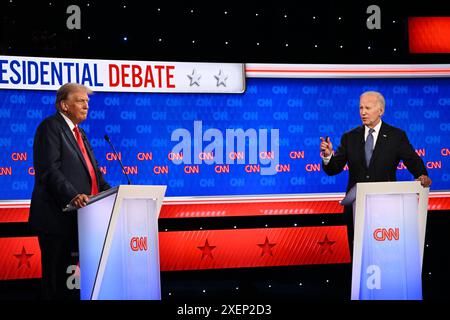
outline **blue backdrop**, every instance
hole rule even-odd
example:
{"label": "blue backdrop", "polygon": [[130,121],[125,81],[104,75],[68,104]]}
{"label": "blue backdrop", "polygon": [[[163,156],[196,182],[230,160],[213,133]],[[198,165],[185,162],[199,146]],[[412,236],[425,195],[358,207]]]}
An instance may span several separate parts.
{"label": "blue backdrop", "polygon": [[[118,150],[134,184],[168,184],[167,196],[222,195],[313,193],[344,192],[348,176],[346,172],[334,177],[328,177],[320,170],[319,137],[329,135],[337,148],[341,136],[344,132],[359,125],[359,96],[365,90],[376,90],[382,92],[386,99],[386,111],[383,120],[406,131],[411,142],[421,155],[427,166],[433,182],[432,190],[449,189],[450,175],[448,171],[450,148],[449,142],[450,120],[450,79],[441,78],[423,79],[272,79],[250,78],[247,82],[246,92],[242,94],[170,94],[96,93],[91,97],[89,118],[82,126],[86,131],[106,178],[112,185],[126,184],[126,179],[121,172],[119,163],[112,158],[110,147],[102,137],[107,133]],[[168,155],[177,141],[170,141],[173,129],[184,128],[193,133],[194,121],[202,121],[203,129],[217,128],[225,135],[226,129],[279,129],[279,149],[280,173],[270,176],[265,176],[251,170],[244,164],[230,164],[229,172],[204,163],[196,168],[173,164]],[[55,112],[54,102],[55,91],[0,90],[0,199],[29,199],[33,188],[32,147],[35,129],[42,119]],[[413,180],[408,170],[400,169],[397,176],[399,180]],[[203,147],[210,143],[204,142]]]}

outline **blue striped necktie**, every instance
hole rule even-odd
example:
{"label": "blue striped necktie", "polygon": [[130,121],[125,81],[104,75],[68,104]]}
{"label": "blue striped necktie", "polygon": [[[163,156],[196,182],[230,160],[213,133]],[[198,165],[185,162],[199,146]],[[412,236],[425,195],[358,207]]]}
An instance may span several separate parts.
{"label": "blue striped necktie", "polygon": [[368,168],[370,163],[370,162],[373,152],[374,142],[373,133],[375,130],[371,128],[370,130],[369,128],[369,133],[366,140],[365,145],[365,150],[366,164]]}

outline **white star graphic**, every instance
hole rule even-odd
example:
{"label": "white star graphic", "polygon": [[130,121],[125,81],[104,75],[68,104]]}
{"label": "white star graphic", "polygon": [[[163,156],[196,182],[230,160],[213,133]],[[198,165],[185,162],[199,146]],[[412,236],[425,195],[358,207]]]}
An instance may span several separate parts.
{"label": "white star graphic", "polygon": [[220,70],[218,75],[213,76],[217,79],[217,85],[215,86],[220,87],[218,86],[223,85],[225,88],[226,86],[226,81],[228,77],[228,76],[225,75],[222,71],[223,70]]}
{"label": "white star graphic", "polygon": [[196,69],[193,69],[192,74],[188,74],[187,76],[190,80],[190,86],[193,86],[195,84],[198,86],[200,86],[199,80],[200,82],[201,75],[196,72]]}

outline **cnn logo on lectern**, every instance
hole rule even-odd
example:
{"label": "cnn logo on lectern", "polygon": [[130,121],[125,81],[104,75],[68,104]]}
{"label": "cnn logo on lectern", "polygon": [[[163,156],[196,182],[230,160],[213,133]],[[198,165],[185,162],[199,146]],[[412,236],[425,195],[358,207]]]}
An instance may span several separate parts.
{"label": "cnn logo on lectern", "polygon": [[144,237],[132,237],[130,241],[130,247],[132,251],[147,251],[148,249],[147,242],[147,238],[146,236]]}
{"label": "cnn logo on lectern", "polygon": [[390,229],[382,228],[378,228],[373,232],[373,236],[376,241],[383,241],[388,240],[390,241],[395,240],[399,240],[400,235],[399,232],[399,228],[388,228]]}

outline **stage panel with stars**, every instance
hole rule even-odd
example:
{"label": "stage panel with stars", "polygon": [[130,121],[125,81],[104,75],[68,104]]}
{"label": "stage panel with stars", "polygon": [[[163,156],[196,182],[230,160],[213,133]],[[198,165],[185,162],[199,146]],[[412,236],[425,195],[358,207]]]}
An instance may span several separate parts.
{"label": "stage panel with stars", "polygon": [[41,277],[41,255],[37,237],[16,237],[12,238],[0,238],[0,280],[20,279],[39,278]]}
{"label": "stage panel with stars", "polygon": [[347,238],[347,226],[324,226],[320,227],[263,228],[247,229],[214,230],[159,232],[159,238],[161,271],[173,271],[236,268],[263,267],[304,265],[350,263],[350,256]]}

